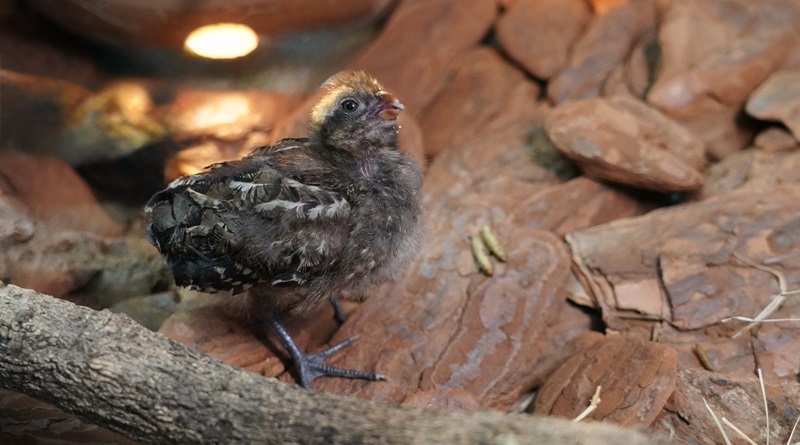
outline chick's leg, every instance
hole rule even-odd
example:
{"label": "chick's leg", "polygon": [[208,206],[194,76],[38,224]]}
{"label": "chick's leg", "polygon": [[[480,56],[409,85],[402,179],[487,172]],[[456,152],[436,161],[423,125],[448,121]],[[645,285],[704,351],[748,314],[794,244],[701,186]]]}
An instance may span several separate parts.
{"label": "chick's leg", "polygon": [[307,354],[300,350],[283,325],[272,312],[264,312],[262,316],[263,321],[273,332],[292,358],[296,379],[303,388],[309,388],[312,381],[318,377],[324,376],[371,380],[386,380],[386,376],[382,374],[340,368],[324,364],[323,361],[336,352],[350,345],[355,338],[350,338],[328,349],[312,355]]}

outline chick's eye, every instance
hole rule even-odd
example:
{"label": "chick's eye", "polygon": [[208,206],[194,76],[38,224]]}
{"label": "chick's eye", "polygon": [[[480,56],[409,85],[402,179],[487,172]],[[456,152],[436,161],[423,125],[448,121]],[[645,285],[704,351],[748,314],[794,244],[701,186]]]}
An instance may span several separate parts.
{"label": "chick's eye", "polygon": [[344,101],[341,104],[342,109],[347,112],[351,112],[355,111],[358,107],[358,102],[352,99],[348,99]]}

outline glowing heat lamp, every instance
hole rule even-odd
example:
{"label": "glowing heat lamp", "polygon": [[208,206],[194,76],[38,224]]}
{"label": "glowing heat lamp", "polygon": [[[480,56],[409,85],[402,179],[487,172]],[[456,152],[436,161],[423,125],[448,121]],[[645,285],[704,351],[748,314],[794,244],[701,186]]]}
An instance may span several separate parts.
{"label": "glowing heat lamp", "polygon": [[255,50],[259,43],[258,37],[254,30],[246,25],[231,23],[218,23],[197,28],[188,35],[183,46],[188,52],[202,57],[214,59],[231,59],[245,56]]}

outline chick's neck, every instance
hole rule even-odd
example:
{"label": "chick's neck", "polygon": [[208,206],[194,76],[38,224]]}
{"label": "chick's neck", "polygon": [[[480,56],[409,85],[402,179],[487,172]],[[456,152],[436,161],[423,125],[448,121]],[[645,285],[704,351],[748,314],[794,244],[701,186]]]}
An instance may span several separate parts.
{"label": "chick's neck", "polygon": [[408,163],[398,149],[396,126],[390,131],[385,131],[390,128],[384,128],[381,136],[367,139],[364,134],[332,134],[333,138],[324,138],[324,132],[310,134],[311,143],[310,147],[317,152],[316,157],[330,164],[338,174],[337,183],[345,177],[362,185],[355,188],[367,187],[373,181],[395,180],[395,170],[399,163],[404,165]]}
{"label": "chick's neck", "polygon": [[386,150],[396,150],[398,145],[398,129],[396,121],[387,121],[380,119],[373,119],[366,125],[324,125],[316,131],[312,131],[309,136],[312,144],[323,147],[330,152],[340,152],[347,153],[355,157],[372,157],[378,152]]}

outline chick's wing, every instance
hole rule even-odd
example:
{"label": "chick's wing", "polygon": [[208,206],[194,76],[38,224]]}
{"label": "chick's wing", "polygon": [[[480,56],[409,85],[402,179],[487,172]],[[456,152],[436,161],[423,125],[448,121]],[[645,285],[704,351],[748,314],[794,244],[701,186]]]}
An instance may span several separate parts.
{"label": "chick's wing", "polygon": [[349,234],[350,203],[338,193],[291,179],[256,157],[217,165],[211,171],[178,180],[152,198],[147,208],[152,220],[147,230],[150,239],[166,256],[178,284],[209,292],[220,290],[240,291],[254,284],[269,282],[275,285],[302,284],[308,277],[323,274],[336,264],[337,258]]}

